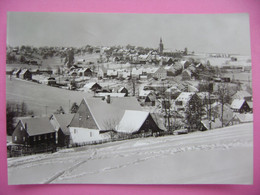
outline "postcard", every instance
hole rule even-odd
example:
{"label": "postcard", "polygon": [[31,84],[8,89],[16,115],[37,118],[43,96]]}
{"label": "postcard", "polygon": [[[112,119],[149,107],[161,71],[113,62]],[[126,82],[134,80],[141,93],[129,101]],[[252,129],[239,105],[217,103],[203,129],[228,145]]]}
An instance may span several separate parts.
{"label": "postcard", "polygon": [[9,12],[7,19],[6,77],[6,118],[8,178],[8,185],[33,184],[214,184],[253,184],[253,108],[249,18],[248,14],[149,14],[42,12]]}

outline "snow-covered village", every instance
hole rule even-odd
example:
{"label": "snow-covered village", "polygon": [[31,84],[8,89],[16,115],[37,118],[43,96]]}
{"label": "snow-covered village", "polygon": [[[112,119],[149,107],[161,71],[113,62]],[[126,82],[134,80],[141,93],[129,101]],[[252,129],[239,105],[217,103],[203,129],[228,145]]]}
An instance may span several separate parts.
{"label": "snow-covered village", "polygon": [[150,184],[217,183],[248,184],[252,183],[253,165],[253,109],[251,56],[226,52],[197,52],[186,46],[181,49],[168,49],[171,44],[166,37],[159,35],[155,47],[137,46],[131,44],[108,46],[102,46],[87,44],[81,47],[51,46],[8,45],[6,49],[6,119],[8,175],[9,184],[85,183],[127,183]]}

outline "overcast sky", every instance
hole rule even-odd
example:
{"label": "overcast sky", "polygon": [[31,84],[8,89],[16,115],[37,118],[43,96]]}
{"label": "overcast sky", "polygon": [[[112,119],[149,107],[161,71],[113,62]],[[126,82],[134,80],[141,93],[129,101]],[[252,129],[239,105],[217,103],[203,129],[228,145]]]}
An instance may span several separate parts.
{"label": "overcast sky", "polygon": [[189,51],[202,52],[214,52],[243,54],[250,55],[250,45],[249,18],[248,14],[222,14],[200,15],[182,15],[160,14],[116,14],[108,13],[104,14],[94,13],[55,13],[9,12],[7,24],[7,44],[13,46],[29,45],[36,46],[63,46],[67,47],[72,46],[79,47],[87,45],[102,46],[125,45],[130,44],[136,46],[140,46],[157,48],[161,36],[163,41],[165,49],[183,49],[187,47]]}

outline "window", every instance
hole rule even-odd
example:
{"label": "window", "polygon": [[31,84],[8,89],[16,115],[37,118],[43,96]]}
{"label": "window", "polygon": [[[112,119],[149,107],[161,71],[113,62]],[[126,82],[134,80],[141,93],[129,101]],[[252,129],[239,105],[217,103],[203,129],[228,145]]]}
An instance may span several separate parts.
{"label": "window", "polygon": [[79,116],[79,120],[83,119],[82,118],[82,116]]}
{"label": "window", "polygon": [[44,139],[45,137],[45,141],[47,139],[47,135],[45,133]]}
{"label": "window", "polygon": [[21,125],[20,128],[21,132],[23,129],[23,127]]}
{"label": "window", "polygon": [[78,133],[77,132],[75,128],[74,130],[74,134]]}
{"label": "window", "polygon": [[25,137],[23,137],[23,141],[25,141]]}
{"label": "window", "polygon": [[15,135],[14,140],[17,141],[17,136],[16,137]]}
{"label": "window", "polygon": [[148,125],[149,124],[149,120],[146,120],[146,124]]}
{"label": "window", "polygon": [[36,136],[34,136],[33,139],[33,141],[36,141]]}
{"label": "window", "polygon": [[53,134],[50,134],[50,138],[53,138]]}
{"label": "window", "polygon": [[41,136],[38,136],[38,140],[41,140]]}
{"label": "window", "polygon": [[90,137],[92,137],[92,132],[90,132]]}

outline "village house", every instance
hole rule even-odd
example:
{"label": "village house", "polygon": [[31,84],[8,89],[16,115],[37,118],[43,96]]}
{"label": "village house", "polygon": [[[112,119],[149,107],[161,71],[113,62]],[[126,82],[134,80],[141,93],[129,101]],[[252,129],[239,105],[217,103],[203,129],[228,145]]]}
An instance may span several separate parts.
{"label": "village house", "polygon": [[28,80],[32,80],[32,74],[28,69],[25,69],[21,70],[21,71],[19,75],[19,78]]}
{"label": "village house", "polygon": [[237,99],[242,100],[243,99],[247,101],[248,103],[248,101],[252,101],[252,95],[246,91],[237,91],[232,97],[232,99]]}
{"label": "village house", "polygon": [[118,77],[118,73],[117,70],[109,69],[107,71],[107,77],[111,78],[115,78]]}
{"label": "village house", "polygon": [[84,76],[88,77],[92,76],[92,72],[90,68],[81,68],[80,70],[79,68],[78,75],[79,76]]}
{"label": "village house", "polygon": [[99,79],[106,78],[107,76],[107,69],[105,67],[101,66],[100,68],[99,66],[98,74],[97,75]]}
{"label": "village house", "polygon": [[182,76],[182,80],[191,80],[192,74],[190,70],[186,69],[184,71],[183,69]]}
{"label": "village house", "polygon": [[117,91],[117,93],[125,93],[125,96],[128,96],[128,90],[124,87],[120,87]]}
{"label": "village house", "polygon": [[67,146],[68,148],[70,141],[70,134],[69,129],[68,127],[74,116],[74,114],[52,114],[50,118],[50,122],[55,130],[56,132],[56,144],[61,147]]}
{"label": "village house", "polygon": [[246,101],[242,99],[243,100],[235,99],[234,99],[231,105],[232,110],[235,112],[243,113],[250,112],[250,108]]}
{"label": "village house", "polygon": [[160,67],[153,75],[153,77],[157,78],[162,80],[167,78],[167,70],[166,70],[162,67]]}
{"label": "village house", "polygon": [[186,108],[190,101],[194,100],[195,101],[201,101],[199,97],[193,92],[183,92],[176,98],[175,103],[176,112],[177,111],[182,111],[186,110]]}
{"label": "village house", "polygon": [[89,82],[91,83],[87,83],[83,86],[82,90],[85,91],[92,91],[96,92],[98,90],[102,89],[102,88],[98,83],[94,82]]}
{"label": "village house", "polygon": [[233,117],[229,122],[228,125],[234,125],[238,124],[247,123],[253,122],[253,114],[247,113],[248,114],[235,113]]}
{"label": "village house", "polygon": [[198,128],[202,131],[213,129],[220,128],[222,127],[222,124],[219,118],[217,118],[215,119],[210,121],[207,119],[201,121],[200,128]]}
{"label": "village house", "polygon": [[[149,113],[143,112],[141,107],[136,98],[132,97],[116,98],[111,98],[109,95],[105,98],[84,98],[81,103],[79,107],[78,111],[73,118],[69,127],[72,140],[72,143],[85,143],[93,141],[100,141],[106,139],[108,139],[109,131],[114,131],[123,132],[127,133],[140,132],[143,130],[148,131],[152,130],[152,132],[159,130],[154,124],[151,119]],[[130,126],[124,129],[126,122],[134,124],[134,127]],[[131,132],[130,131],[129,127],[131,127]]]}
{"label": "village house", "polygon": [[13,71],[12,75],[16,77],[17,78],[19,78],[19,75],[21,71],[21,69],[17,69]]}
{"label": "village house", "polygon": [[150,93],[145,97],[144,104],[146,106],[155,106],[156,96],[154,93]]}
{"label": "village house", "polygon": [[56,138],[55,131],[53,127],[49,121],[49,117],[42,117],[38,118],[34,118],[20,119],[17,124],[12,135],[12,142],[16,144],[22,144],[26,146],[33,147],[37,147],[42,145],[47,146],[55,146],[56,142]]}

